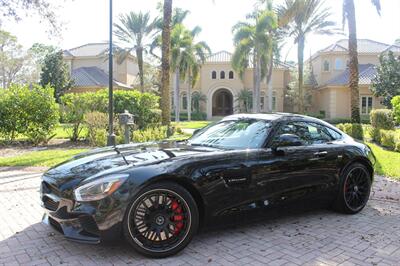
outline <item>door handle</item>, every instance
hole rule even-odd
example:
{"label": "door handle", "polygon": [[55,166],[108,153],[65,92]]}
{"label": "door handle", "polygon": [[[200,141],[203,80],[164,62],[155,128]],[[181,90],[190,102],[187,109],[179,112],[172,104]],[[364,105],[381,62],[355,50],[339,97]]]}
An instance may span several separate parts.
{"label": "door handle", "polygon": [[320,152],[316,152],[315,151],[314,156],[319,157],[323,157],[327,155],[327,151],[318,151]]}

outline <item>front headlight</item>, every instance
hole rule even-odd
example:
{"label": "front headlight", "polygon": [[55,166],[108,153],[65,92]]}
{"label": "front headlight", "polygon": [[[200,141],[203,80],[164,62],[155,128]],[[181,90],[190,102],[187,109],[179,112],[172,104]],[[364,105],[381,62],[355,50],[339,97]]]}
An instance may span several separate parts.
{"label": "front headlight", "polygon": [[74,196],[77,201],[94,201],[102,199],[110,195],[118,189],[125,181],[129,175],[113,175],[104,177],[93,181],[79,187],[74,190]]}

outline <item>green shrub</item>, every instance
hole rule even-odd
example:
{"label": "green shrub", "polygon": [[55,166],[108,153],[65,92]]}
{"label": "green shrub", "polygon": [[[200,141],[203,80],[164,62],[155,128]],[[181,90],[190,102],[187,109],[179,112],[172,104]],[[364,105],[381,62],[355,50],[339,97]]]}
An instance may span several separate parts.
{"label": "green shrub", "polygon": [[108,118],[107,114],[95,111],[96,112],[91,112],[84,115],[84,121],[87,126],[88,130],[88,138],[90,145],[95,146],[104,146],[106,145],[107,137],[107,132]]}
{"label": "green shrub", "polygon": [[319,113],[306,113],[307,116],[314,117],[320,119],[324,119],[326,114],[325,113],[324,111],[320,111]]}
{"label": "green shrub", "polygon": [[375,127],[370,127],[369,130],[369,135],[371,136],[372,140],[379,144],[381,140],[380,131],[380,129]]}
{"label": "green shrub", "polygon": [[391,150],[395,150],[396,146],[396,132],[393,130],[385,130],[381,129],[380,131],[380,135],[381,139],[380,138],[380,143],[382,146],[387,148]]}
{"label": "green shrub", "polygon": [[73,141],[78,140],[80,134],[83,128],[84,118],[85,113],[90,112],[89,104],[87,94],[74,94],[70,93],[63,96],[60,98],[62,104],[61,109],[63,122],[72,124],[72,128],[68,132],[69,138]]}
{"label": "green shrub", "polygon": [[391,110],[387,109],[375,109],[370,112],[370,118],[371,126],[380,129],[390,130],[394,128],[394,124],[393,113]]}
{"label": "green shrub", "polygon": [[[203,112],[192,112],[191,115],[191,120],[194,121],[202,121],[207,119],[207,114]],[[180,121],[186,121],[188,120],[188,116],[187,112],[181,112],[179,117],[180,119]],[[171,120],[174,121],[175,119],[175,114],[173,113],[171,113]]]}
{"label": "green shrub", "polygon": [[352,124],[350,123],[346,123],[344,124],[340,124],[336,125],[336,127],[347,134],[356,139],[363,140],[363,129],[361,124],[355,124],[357,123]]}
{"label": "green shrub", "polygon": [[[122,113],[126,110],[135,115],[135,122],[140,129],[143,129],[149,126],[153,126],[157,124],[161,121],[161,111],[159,108],[159,97],[151,93],[144,93],[134,90],[116,90],[113,95],[114,105],[114,113],[117,114]],[[82,114],[95,111],[104,113],[108,112],[108,90],[99,90],[101,91],[75,94],[67,94],[60,99],[63,104],[64,113],[63,117],[67,123],[73,123],[77,131],[79,131],[79,125],[83,123],[83,118]],[[73,132],[75,138],[77,132]]]}
{"label": "green shrub", "polygon": [[393,110],[393,115],[395,120],[397,124],[400,124],[400,95],[393,97],[391,101],[392,106]]}
{"label": "green shrub", "polygon": [[323,120],[329,123],[334,125],[341,124],[351,123],[351,119],[347,118],[334,118],[330,119],[325,119]]}
{"label": "green shrub", "polygon": [[135,130],[132,134],[132,141],[135,142],[145,142],[161,140],[166,138],[168,129],[164,126],[160,127],[150,127],[144,130]]}
{"label": "green shrub", "polygon": [[41,87],[36,85],[31,87],[18,85],[13,85],[6,89],[0,91],[0,134],[8,140],[14,140],[17,134],[25,136],[36,145],[42,142],[47,142],[52,136],[52,134],[58,123],[59,119],[59,108],[53,96],[53,89],[49,87]]}

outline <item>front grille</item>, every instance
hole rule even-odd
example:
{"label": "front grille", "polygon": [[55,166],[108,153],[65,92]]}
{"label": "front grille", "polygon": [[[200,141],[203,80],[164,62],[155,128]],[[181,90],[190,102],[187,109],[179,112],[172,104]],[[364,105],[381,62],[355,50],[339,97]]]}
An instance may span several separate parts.
{"label": "front grille", "polygon": [[45,208],[50,210],[52,211],[56,211],[58,209],[59,203],[60,202],[56,202],[49,197],[45,196],[43,198],[43,203]]}
{"label": "front grille", "polygon": [[64,234],[63,230],[61,226],[57,221],[50,217],[48,218],[49,220],[49,222],[51,226],[61,233]]}
{"label": "front grille", "polygon": [[99,235],[99,230],[97,225],[95,221],[91,216],[83,215],[79,217],[79,221],[84,231],[91,234],[95,235]]}

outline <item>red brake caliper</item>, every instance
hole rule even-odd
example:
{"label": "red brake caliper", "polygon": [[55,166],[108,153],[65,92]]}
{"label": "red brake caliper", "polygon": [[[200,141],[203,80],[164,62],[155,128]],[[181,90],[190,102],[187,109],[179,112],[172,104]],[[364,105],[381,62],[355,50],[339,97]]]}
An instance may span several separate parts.
{"label": "red brake caliper", "polygon": [[182,214],[182,209],[181,207],[175,199],[171,204],[171,208],[174,213],[173,217],[172,215],[172,220],[175,224],[174,233],[175,235],[179,234],[179,233],[183,227],[183,220],[184,218]]}

